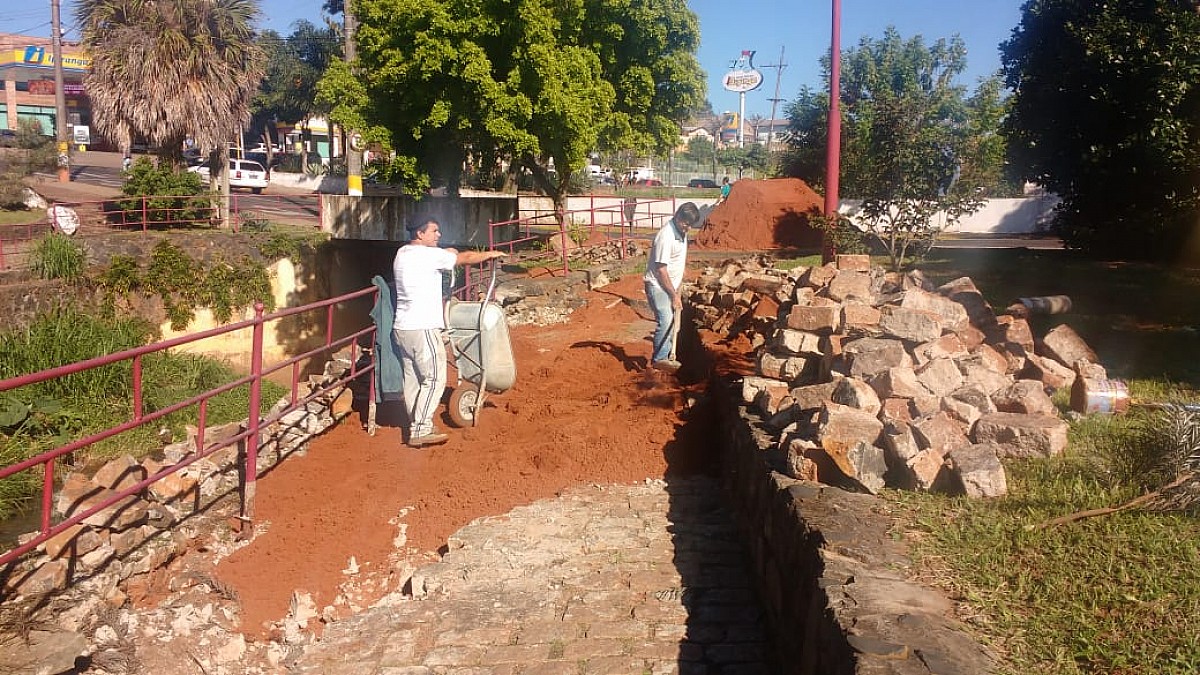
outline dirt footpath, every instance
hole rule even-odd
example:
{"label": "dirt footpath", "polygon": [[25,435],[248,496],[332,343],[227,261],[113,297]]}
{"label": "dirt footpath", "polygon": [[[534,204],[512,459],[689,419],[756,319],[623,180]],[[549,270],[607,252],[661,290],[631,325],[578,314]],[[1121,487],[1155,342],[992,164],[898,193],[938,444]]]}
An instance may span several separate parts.
{"label": "dirt footpath", "polygon": [[[705,432],[693,424],[681,438],[681,416],[705,387],[646,370],[653,324],[638,317],[622,298],[643,298],[641,277],[633,275],[585,296],[588,304],[563,325],[514,327],[511,334],[519,376],[513,389],[489,399],[476,428],[450,430],[451,440],[446,445],[416,450],[403,445],[399,426],[383,426],[375,437],[368,436],[354,420],[348,420],[315,442],[306,457],[289,460],[259,482],[256,510],[260,531],[252,543],[221,562],[216,572],[220,580],[235,591],[242,607],[240,629],[252,639],[270,634],[270,624],[285,617],[294,589],[311,593],[318,611],[330,605],[339,618],[398,588],[403,580],[395,559],[407,552],[413,560],[431,557],[449,535],[479,516],[505,513],[514,507],[558,494],[567,485],[625,483],[710,468]],[[341,588],[356,565],[353,590]]]}

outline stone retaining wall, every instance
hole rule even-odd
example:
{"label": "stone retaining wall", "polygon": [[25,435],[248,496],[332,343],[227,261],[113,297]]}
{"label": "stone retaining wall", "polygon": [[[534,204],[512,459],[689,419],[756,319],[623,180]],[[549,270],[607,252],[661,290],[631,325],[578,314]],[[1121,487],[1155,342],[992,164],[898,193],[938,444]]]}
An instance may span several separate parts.
{"label": "stone retaining wall", "polygon": [[741,521],[763,601],[767,608],[780,663],[787,675],[898,674],[980,674],[994,671],[993,659],[952,617],[952,603],[936,591],[905,580],[905,572],[911,564],[902,544],[893,540],[881,498],[788,477],[781,471],[787,460],[785,451],[777,450],[762,420],[742,407],[738,389],[727,382],[713,382],[711,388],[721,408],[722,480]]}

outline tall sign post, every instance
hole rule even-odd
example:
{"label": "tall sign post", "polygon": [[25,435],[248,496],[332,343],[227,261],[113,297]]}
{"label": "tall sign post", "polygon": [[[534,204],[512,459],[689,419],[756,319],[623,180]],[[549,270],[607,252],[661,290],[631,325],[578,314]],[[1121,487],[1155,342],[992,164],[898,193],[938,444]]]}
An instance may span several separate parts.
{"label": "tall sign post", "polygon": [[[839,200],[840,146],[841,125],[840,120],[840,28],[841,0],[832,0],[831,70],[830,75],[830,104],[828,126],[828,140],[826,162],[826,191],[824,208],[826,217],[833,217],[837,215]],[[831,262],[835,254],[827,233],[824,238],[822,256],[825,263]]]}
{"label": "tall sign post", "polygon": [[722,85],[726,90],[739,93],[739,110],[737,134],[738,148],[743,147],[744,143],[745,98],[746,92],[757,89],[763,83],[763,74],[754,67],[753,62],[754,51],[743,50],[740,56],[731,63],[730,71],[725,74],[722,80]]}
{"label": "tall sign post", "polygon": [[52,47],[54,62],[55,99],[56,109],[55,122],[56,129],[58,180],[62,182],[70,182],[70,168],[69,141],[67,133],[67,127],[62,58],[62,33],[60,19],[60,0],[52,0],[51,4],[52,12]]}

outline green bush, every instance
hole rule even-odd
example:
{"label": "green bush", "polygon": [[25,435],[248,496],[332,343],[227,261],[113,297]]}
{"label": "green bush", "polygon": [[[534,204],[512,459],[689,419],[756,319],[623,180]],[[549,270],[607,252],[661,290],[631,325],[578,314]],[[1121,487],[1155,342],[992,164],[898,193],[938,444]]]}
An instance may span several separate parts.
{"label": "green bush", "polygon": [[37,241],[32,250],[32,268],[39,277],[45,279],[63,279],[69,281],[77,281],[83,277],[86,265],[87,254],[83,248],[68,236],[60,233],[51,233]]}
{"label": "green bush", "polygon": [[[123,223],[142,223],[144,208],[146,225],[160,225],[183,224],[188,226],[211,220],[212,214],[211,200],[205,194],[206,188],[200,176],[192,172],[175,170],[168,166],[158,167],[149,158],[140,157],[127,173],[127,177],[122,189],[123,194],[138,198],[117,201]],[[143,204],[143,197],[147,198]]]}

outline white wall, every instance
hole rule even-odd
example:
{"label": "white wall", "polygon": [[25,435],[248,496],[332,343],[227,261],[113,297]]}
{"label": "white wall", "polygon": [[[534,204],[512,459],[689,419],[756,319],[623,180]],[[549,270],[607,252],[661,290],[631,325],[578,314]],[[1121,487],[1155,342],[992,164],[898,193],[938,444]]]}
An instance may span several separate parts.
{"label": "white wall", "polygon": [[[987,200],[984,206],[972,215],[963,218],[952,227],[944,230],[949,233],[976,234],[1031,234],[1045,232],[1052,218],[1053,209],[1062,200],[1052,195],[1022,198],[1000,198]],[[842,200],[839,211],[854,220],[856,212],[861,204],[861,200]],[[945,213],[940,213],[935,219],[936,224],[943,225],[945,221]]]}

